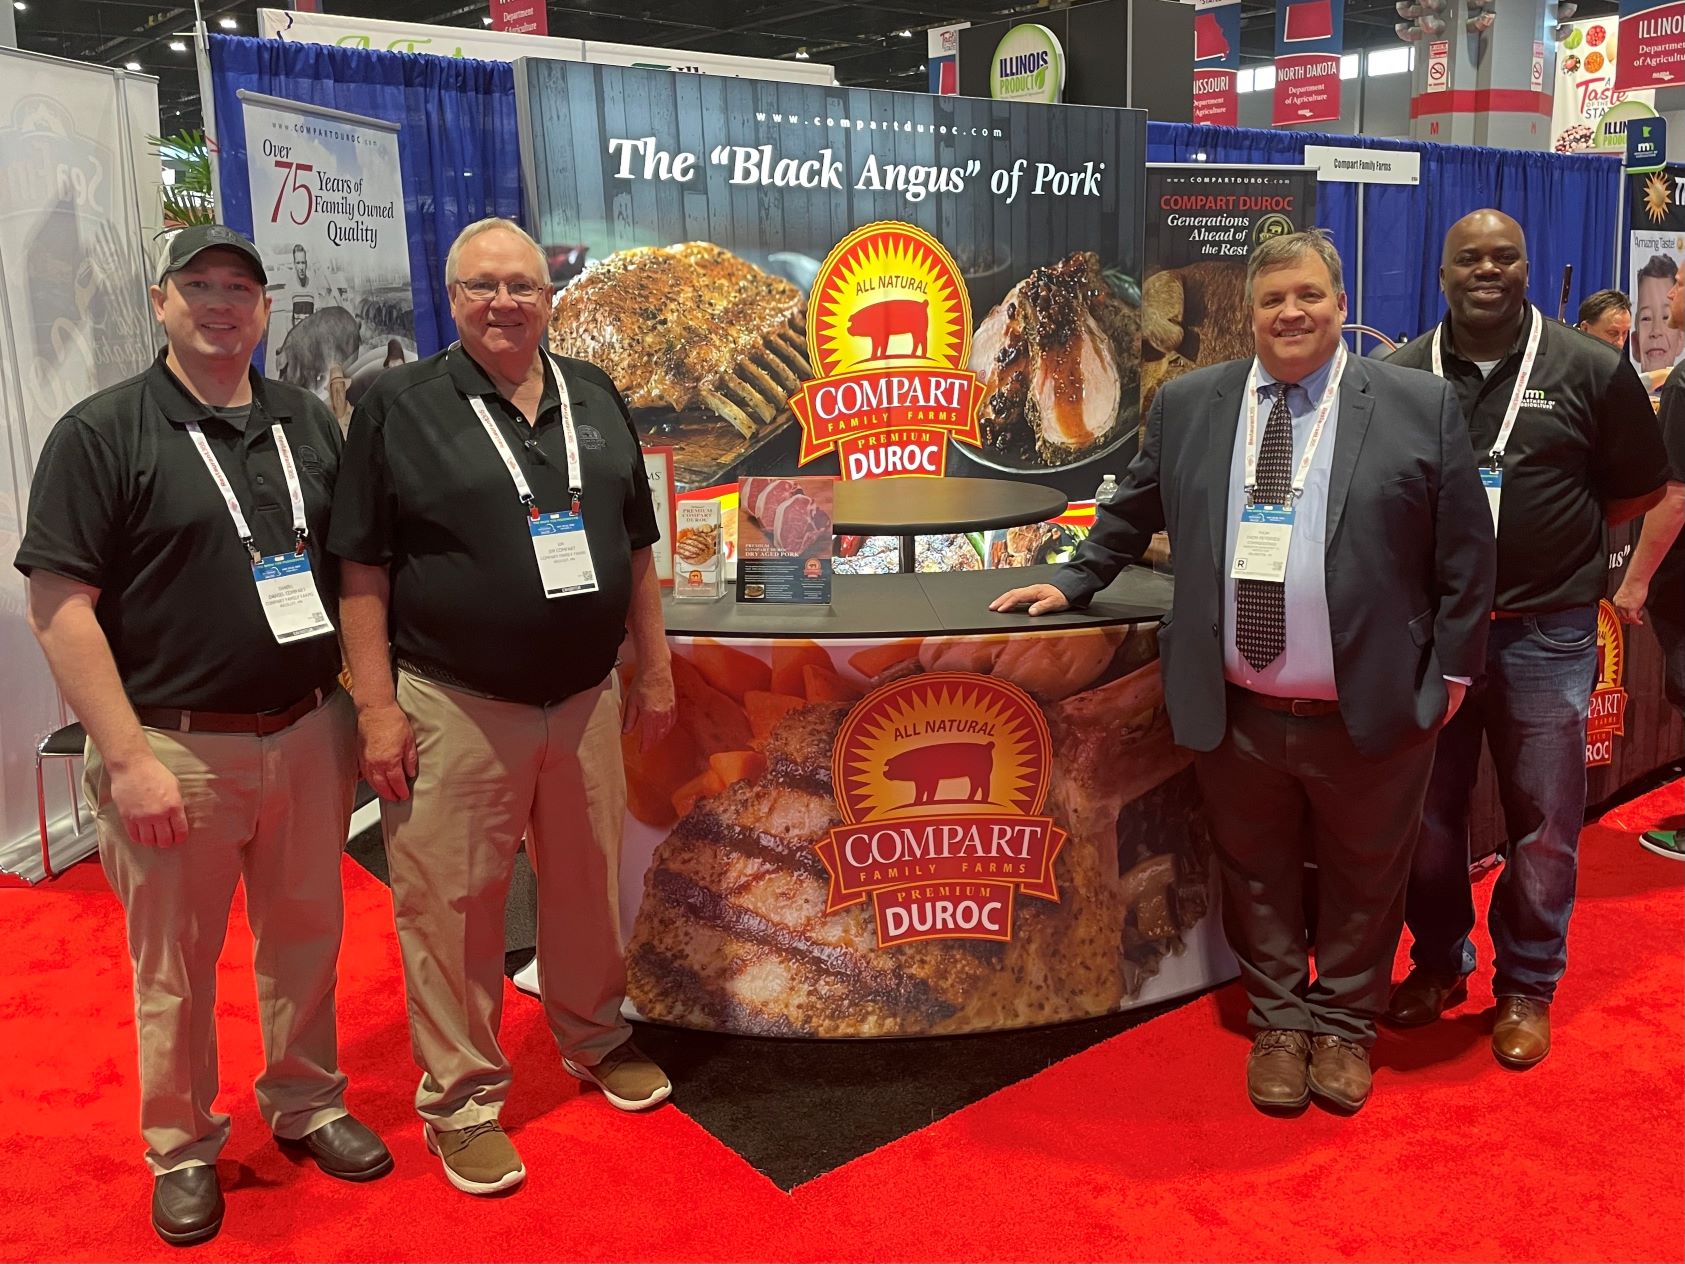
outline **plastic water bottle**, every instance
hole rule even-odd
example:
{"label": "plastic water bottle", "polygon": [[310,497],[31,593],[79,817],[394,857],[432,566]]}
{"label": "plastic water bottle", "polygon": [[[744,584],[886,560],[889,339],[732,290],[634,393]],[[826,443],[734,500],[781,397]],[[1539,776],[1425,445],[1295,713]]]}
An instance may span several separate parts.
{"label": "plastic water bottle", "polygon": [[1119,489],[1115,475],[1109,473],[1104,475],[1102,481],[1095,494],[1095,500],[1096,506],[1108,504],[1114,499]]}

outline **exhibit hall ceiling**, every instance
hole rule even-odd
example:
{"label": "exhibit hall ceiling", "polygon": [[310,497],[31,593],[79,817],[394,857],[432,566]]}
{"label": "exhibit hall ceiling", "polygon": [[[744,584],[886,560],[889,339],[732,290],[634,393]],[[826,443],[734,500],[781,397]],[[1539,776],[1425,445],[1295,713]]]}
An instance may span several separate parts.
{"label": "exhibit hall ceiling", "polygon": [[[834,65],[839,81],[848,86],[917,89],[925,85],[925,28],[958,22],[978,23],[1048,12],[1069,6],[1011,0],[898,0],[872,4],[822,3],[811,0],[578,0],[548,4],[548,28],[554,36],[770,58],[806,58]],[[193,6],[150,0],[0,0],[13,6],[20,48],[96,64],[134,67],[159,77],[163,126],[167,131],[200,126],[199,88],[189,36],[195,19]],[[446,0],[322,0],[326,13],[470,28],[486,24],[487,4],[453,4]],[[1393,0],[1346,0],[1345,24],[1347,48],[1385,46],[1395,40]],[[1272,53],[1275,0],[1242,0],[1243,60],[1266,61]],[[201,0],[202,15],[212,33],[255,35],[257,4],[246,0]],[[1616,0],[1583,0],[1578,17],[1615,13]]]}

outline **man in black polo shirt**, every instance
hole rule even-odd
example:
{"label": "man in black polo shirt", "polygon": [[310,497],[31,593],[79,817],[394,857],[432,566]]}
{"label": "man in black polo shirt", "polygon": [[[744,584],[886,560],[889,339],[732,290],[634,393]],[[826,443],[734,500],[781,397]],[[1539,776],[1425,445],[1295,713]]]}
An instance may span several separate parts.
{"label": "man in black polo shirt", "polygon": [[543,349],[551,293],[543,250],[510,220],[483,220],[463,230],[445,265],[460,345],[381,375],[352,415],[330,546],[344,562],[342,613],[366,778],[379,794],[408,991],[413,1050],[423,1072],[415,1103],[449,1182],[467,1193],[488,1194],[518,1185],[526,1171],[498,1121],[512,1078],[498,1039],[503,993],[504,900],[523,834],[538,882],[538,964],[546,1016],[569,1073],[598,1086],[619,1109],[652,1107],[670,1094],[668,1079],[633,1047],[621,1011],[625,980],[618,912],[618,861],[625,802],[617,651],[629,631],[639,665],[623,724],[642,720],[646,744],[663,738],[673,722],[674,690],[650,548],[659,536],[636,434],[610,379],[584,361],[552,359]]}
{"label": "man in black polo shirt", "polygon": [[[1680,529],[1685,522],[1685,366],[1685,362],[1672,369],[1660,393],[1658,417],[1670,466],[1664,500],[1648,512],[1612,603],[1625,623],[1650,623],[1663,652],[1664,693],[1671,704],[1685,712],[1685,533]],[[1640,845],[1657,855],[1685,861],[1685,840],[1681,839],[1676,821],[1666,821],[1641,835]],[[1685,330],[1685,274],[1676,274],[1668,296],[1668,321],[1674,330]]]}
{"label": "man in black polo shirt", "polygon": [[1584,738],[1596,664],[1596,617],[1605,579],[1604,526],[1636,517],[1659,498],[1667,463],[1645,389],[1626,357],[1610,346],[1546,318],[1527,302],[1528,267],[1525,238],[1514,219],[1483,209],[1457,222],[1446,238],[1440,274],[1449,312],[1441,326],[1395,351],[1392,362],[1435,372],[1452,383],[1462,403],[1497,531],[1498,577],[1485,677],[1440,735],[1407,897],[1414,969],[1394,993],[1388,1018],[1401,1027],[1428,1023],[1466,995],[1466,977],[1474,967],[1468,839],[1470,804],[1483,734],[1493,755],[1509,842],[1488,915],[1495,951],[1493,1052],[1502,1064],[1520,1070],[1536,1064],[1550,1049],[1549,1008],[1566,963],[1566,935],[1574,899],[1578,843],[1585,807]]}
{"label": "man in black polo shirt", "polygon": [[351,703],[335,684],[341,658],[331,622],[335,570],[324,548],[341,438],[331,415],[308,393],[257,376],[250,364],[270,312],[261,258],[252,243],[220,225],[180,231],[168,245],[150,298],[169,345],[148,371],[78,404],[50,433],[33,481],[27,530],[15,564],[29,579],[29,618],[61,690],[88,732],[85,787],[96,815],[101,862],[125,910],[135,982],[142,1130],[154,1179],[152,1222],[164,1240],[183,1246],[215,1235],[224,1212],[214,1164],[229,1134],[229,1117],[213,1111],[218,1083],[214,1019],[216,968],[235,887],[244,876],[267,1064],[255,1087],[262,1115],[278,1139],[306,1150],[326,1173],[352,1180],[374,1179],[392,1167],[382,1142],[346,1112],[336,1050],[334,990],[342,923],[340,864],[357,776]]}

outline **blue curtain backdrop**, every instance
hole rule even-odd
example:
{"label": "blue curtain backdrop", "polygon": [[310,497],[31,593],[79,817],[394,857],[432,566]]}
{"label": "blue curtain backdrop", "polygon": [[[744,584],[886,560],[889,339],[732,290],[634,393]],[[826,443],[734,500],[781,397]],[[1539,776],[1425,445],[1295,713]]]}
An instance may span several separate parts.
{"label": "blue curtain backdrop", "polygon": [[1515,217],[1526,233],[1531,263],[1531,299],[1550,316],[1557,313],[1563,265],[1574,265],[1570,318],[1582,297],[1616,283],[1613,256],[1620,175],[1618,159],[1421,143],[1386,139],[1150,122],[1148,153],[1151,162],[1191,162],[1198,153],[1211,163],[1301,163],[1305,144],[1420,151],[1421,183],[1411,187],[1322,182],[1318,188],[1318,223],[1332,233],[1346,266],[1348,289],[1356,286],[1358,190],[1367,187],[1362,278],[1364,322],[1392,336],[1424,332],[1444,314],[1437,273],[1443,239],[1451,224],[1469,211],[1490,206]]}
{"label": "blue curtain backdrop", "polygon": [[250,234],[252,221],[243,110],[236,93],[242,89],[399,123],[399,141],[415,310],[416,342],[421,355],[430,355],[455,339],[443,277],[444,255],[460,228],[492,214],[521,220],[520,159],[516,120],[512,64],[382,52],[250,38],[212,37],[210,53],[222,190],[221,216],[230,227]]}

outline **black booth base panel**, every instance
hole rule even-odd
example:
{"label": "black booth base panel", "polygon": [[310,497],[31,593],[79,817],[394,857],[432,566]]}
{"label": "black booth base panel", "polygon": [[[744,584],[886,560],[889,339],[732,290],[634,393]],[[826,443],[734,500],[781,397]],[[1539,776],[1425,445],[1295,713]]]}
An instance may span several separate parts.
{"label": "black booth base panel", "polygon": [[[1096,1019],[1016,1032],[909,1040],[809,1041],[728,1036],[636,1023],[638,1046],[665,1069],[675,1084],[671,1104],[786,1192],[1195,998],[1186,998]],[[510,900],[506,936],[506,974],[512,975],[532,958],[534,898]],[[383,883],[390,881],[378,827],[363,831],[349,842],[348,854]],[[514,883],[534,881],[523,854],[518,857]]]}

